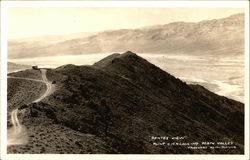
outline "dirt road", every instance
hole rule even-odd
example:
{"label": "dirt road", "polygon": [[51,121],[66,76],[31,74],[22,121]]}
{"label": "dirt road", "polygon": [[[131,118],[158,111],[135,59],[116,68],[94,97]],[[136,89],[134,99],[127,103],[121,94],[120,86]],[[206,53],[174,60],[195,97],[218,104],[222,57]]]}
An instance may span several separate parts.
{"label": "dirt road", "polygon": [[[27,132],[26,127],[22,125],[19,121],[18,116],[18,107],[11,112],[11,122],[13,126],[9,129],[8,130],[8,141],[7,139],[8,145],[19,145],[24,144],[28,142],[28,136]],[[47,88],[44,94],[37,99],[32,102],[38,102],[40,101],[54,92],[55,88],[55,86],[49,81],[48,80],[46,74],[47,70],[45,69],[41,69],[41,72],[42,80],[33,79],[20,77],[9,77],[8,75],[8,78],[19,79],[28,80],[32,81],[41,82],[46,84]]]}

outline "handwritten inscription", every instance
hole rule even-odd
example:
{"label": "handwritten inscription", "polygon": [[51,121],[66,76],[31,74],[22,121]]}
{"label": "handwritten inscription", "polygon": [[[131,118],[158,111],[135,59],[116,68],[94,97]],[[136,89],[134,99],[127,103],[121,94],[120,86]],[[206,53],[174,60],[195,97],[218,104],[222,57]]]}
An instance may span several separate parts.
{"label": "handwritten inscription", "polygon": [[237,147],[234,142],[230,141],[216,141],[218,142],[210,141],[203,141],[199,142],[193,141],[189,141],[187,136],[171,136],[173,137],[167,136],[150,136],[151,142],[152,140],[152,145],[157,146],[181,146],[186,147],[189,149],[195,150],[200,149],[236,149]]}

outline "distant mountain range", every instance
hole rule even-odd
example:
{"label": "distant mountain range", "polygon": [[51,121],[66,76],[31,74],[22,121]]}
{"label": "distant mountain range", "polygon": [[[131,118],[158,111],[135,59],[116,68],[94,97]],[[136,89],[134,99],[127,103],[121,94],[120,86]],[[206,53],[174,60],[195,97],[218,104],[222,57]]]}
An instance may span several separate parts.
{"label": "distant mountain range", "polygon": [[31,69],[31,66],[27,65],[24,65],[11,62],[8,62],[7,67],[7,72],[9,73],[18,71],[27,69]]}
{"label": "distant mountain range", "polygon": [[105,31],[97,33],[86,33],[63,36],[49,36],[16,40],[9,40],[8,45],[8,55],[10,59],[17,58],[27,58],[49,56],[72,55],[76,55],[96,53],[112,53],[127,50],[132,50],[138,53],[160,53],[177,55],[180,54],[223,57],[224,56],[231,56],[235,57],[243,56],[244,50],[244,14],[238,14],[225,18],[221,19],[207,20],[196,23],[178,22],[171,23],[164,25],[151,26],[137,29],[126,29]]}
{"label": "distant mountain range", "polygon": [[[185,83],[133,53],[129,51],[123,54],[113,54],[90,66],[76,66],[71,64],[62,66],[55,69],[47,70],[47,78],[56,85],[56,89],[54,93],[40,102],[26,105],[19,107],[20,109],[25,109],[22,120],[23,124],[29,127],[28,132],[32,133],[31,141],[35,142],[24,146],[12,146],[9,150],[10,153],[18,150],[21,153],[110,153],[133,154],[139,153],[156,154],[178,154],[183,153],[194,154],[211,154],[215,153],[226,154],[244,154],[244,104],[213,93],[199,85],[188,85]],[[235,148],[197,149],[191,149],[184,145],[156,145],[164,142],[167,143],[179,142],[177,143],[186,143],[199,142],[199,146],[204,142],[232,142]],[[152,139],[152,137],[165,137],[182,136],[186,138],[182,140],[166,140]],[[19,74],[25,74],[25,71]]]}

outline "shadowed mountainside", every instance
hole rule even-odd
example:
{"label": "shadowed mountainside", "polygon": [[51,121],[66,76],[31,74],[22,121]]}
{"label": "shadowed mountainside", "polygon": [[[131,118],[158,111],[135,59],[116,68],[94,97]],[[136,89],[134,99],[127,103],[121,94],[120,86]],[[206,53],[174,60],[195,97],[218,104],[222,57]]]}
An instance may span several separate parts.
{"label": "shadowed mountainside", "polygon": [[10,59],[15,58],[26,58],[50,56],[75,55],[98,53],[112,53],[127,50],[132,50],[138,53],[166,53],[176,55],[180,54],[197,55],[222,57],[226,55],[229,56],[243,56],[244,50],[244,14],[237,14],[226,18],[221,19],[207,20],[196,23],[180,22],[176,22],[163,25],[152,26],[136,29],[128,29],[105,31],[97,33],[91,34],[93,35],[83,34],[83,36],[75,37],[65,36],[66,38],[61,37],[56,41],[57,37],[50,37],[46,39],[39,38],[35,39],[11,40],[8,43],[8,55]]}
{"label": "shadowed mountainside", "polygon": [[[56,89],[54,93],[40,102],[21,106],[24,112],[20,117],[32,136],[30,142],[27,146],[13,146],[7,149],[9,153],[17,152],[20,153],[164,153],[168,154],[181,153],[219,153],[242,154],[244,143],[244,104],[215,94],[198,85],[188,85],[140,57],[130,51],[123,54],[114,54],[105,58],[91,66],[85,66],[65,65],[52,70],[47,70],[47,75],[48,79],[56,83]],[[187,148],[187,146],[181,146],[153,145],[154,142],[161,143],[160,139],[155,141],[149,138],[153,136],[166,136],[170,137],[179,136],[185,136],[186,138],[179,142],[224,142],[233,141],[236,149],[201,149],[195,150]]]}

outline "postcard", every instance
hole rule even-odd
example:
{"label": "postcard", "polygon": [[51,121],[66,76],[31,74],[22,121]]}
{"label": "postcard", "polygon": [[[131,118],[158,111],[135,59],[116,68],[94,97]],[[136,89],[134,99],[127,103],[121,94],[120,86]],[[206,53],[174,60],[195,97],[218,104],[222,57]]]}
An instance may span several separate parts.
{"label": "postcard", "polygon": [[189,160],[193,159],[200,160],[215,159],[226,160],[249,160],[249,21],[249,1],[241,1],[125,1],[3,1],[1,5],[1,159],[5,160],[22,159],[61,159],[126,160],[130,159],[147,160],[174,159]]}

